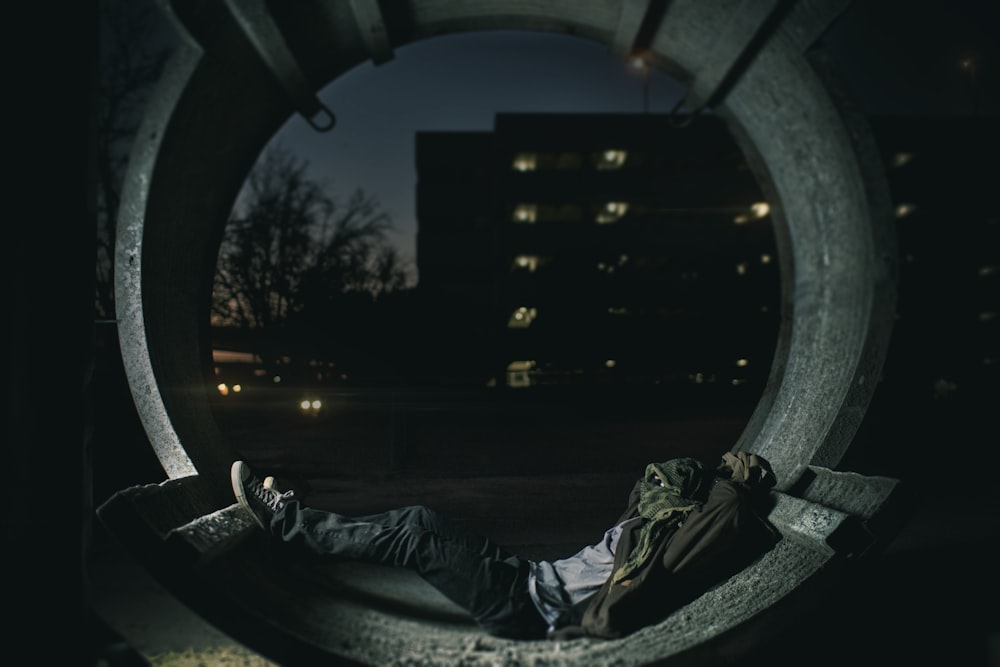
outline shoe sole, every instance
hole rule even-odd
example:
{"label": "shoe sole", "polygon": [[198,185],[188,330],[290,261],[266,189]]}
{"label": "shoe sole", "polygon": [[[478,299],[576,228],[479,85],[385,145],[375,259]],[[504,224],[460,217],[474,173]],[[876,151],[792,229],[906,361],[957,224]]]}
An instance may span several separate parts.
{"label": "shoe sole", "polygon": [[231,482],[234,494],[238,502],[262,529],[266,529],[266,527],[258,518],[256,514],[251,508],[249,504],[243,487],[244,479],[243,473],[247,468],[243,461],[235,461],[231,467]]}

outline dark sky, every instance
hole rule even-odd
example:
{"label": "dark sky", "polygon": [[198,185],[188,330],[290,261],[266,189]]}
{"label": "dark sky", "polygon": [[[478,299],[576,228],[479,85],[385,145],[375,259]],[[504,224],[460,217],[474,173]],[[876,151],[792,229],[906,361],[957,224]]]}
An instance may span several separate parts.
{"label": "dark sky", "polygon": [[[324,88],[320,96],[338,116],[338,125],[328,136],[316,135],[302,119],[293,116],[274,140],[295,148],[338,192],[360,187],[377,196],[396,222],[396,243],[412,258],[415,234],[413,133],[422,130],[490,130],[496,112],[560,111],[573,112],[638,112],[642,110],[642,77],[601,45],[570,36],[522,32],[452,34],[396,49],[394,59],[380,66],[363,64]],[[977,113],[997,113],[1000,65],[998,0],[908,1],[866,0],[856,2],[827,33],[823,44],[831,51],[866,112],[882,114],[967,114],[973,111],[972,73],[960,65],[965,58],[975,59]],[[650,77],[649,102],[651,112],[668,112],[683,93],[684,87],[663,72],[654,71]]]}
{"label": "dark sky", "polygon": [[[318,135],[300,118],[293,116],[272,141],[294,148],[299,155],[309,161],[318,176],[330,182],[338,193],[360,187],[377,196],[399,229],[395,239],[404,254],[413,258],[416,226],[414,215],[415,172],[414,133],[421,130],[491,130],[496,112],[642,112],[643,86],[641,73],[611,55],[604,46],[580,38],[525,32],[451,34],[397,49],[393,60],[379,66],[361,65],[324,88],[320,96],[337,117],[337,125],[329,134]],[[649,107],[652,112],[669,111],[683,92],[683,87],[664,73],[653,71],[649,80]]]}
{"label": "dark sky", "polygon": [[[271,141],[290,147],[310,163],[314,177],[329,184],[334,195],[345,196],[358,186],[378,198],[398,229],[393,239],[408,258],[413,259],[416,224],[414,217],[415,167],[414,132],[429,130],[490,130],[497,112],[641,112],[643,107],[642,78],[638,72],[611,54],[605,46],[571,36],[531,32],[478,32],[443,36],[395,49],[395,58],[377,67],[366,62],[320,90],[320,96],[337,117],[337,126],[328,133],[318,134],[301,118],[293,115]],[[1000,0],[855,0],[822,39],[865,111],[874,114],[998,114],[1000,104]],[[649,81],[649,111],[669,111],[684,92],[684,87],[663,72],[653,71]]]}

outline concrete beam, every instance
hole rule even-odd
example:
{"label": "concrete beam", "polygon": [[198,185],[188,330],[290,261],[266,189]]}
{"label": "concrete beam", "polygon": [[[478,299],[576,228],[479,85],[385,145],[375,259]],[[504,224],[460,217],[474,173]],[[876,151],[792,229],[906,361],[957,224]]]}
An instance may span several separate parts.
{"label": "concrete beam", "polygon": [[[177,497],[133,503],[126,493],[104,511],[112,531],[133,541],[168,583],[223,629],[266,655],[310,654],[310,659],[384,665],[401,650],[428,658],[426,664],[454,664],[463,655],[526,657],[552,664],[682,664],[693,655],[706,655],[777,605],[791,604],[799,591],[838,571],[841,544],[853,553],[856,531],[846,540],[828,539],[865,520],[870,509],[832,507],[799,495],[802,517],[825,517],[822,530],[796,530],[798,515],[787,516],[788,538],[747,571],[685,611],[697,624],[677,616],[618,642],[513,645],[489,638],[461,623],[431,622],[387,609],[372,596],[356,595],[321,571],[310,567],[272,568],[253,539],[226,549],[210,538],[232,519],[228,470],[236,452],[220,434],[208,407],[204,373],[211,360],[207,337],[208,305],[218,243],[232,203],[260,150],[296,108],[288,83],[259,53],[243,28],[265,25],[252,17],[221,16],[207,23],[189,20],[199,39],[183,41],[158,87],[133,147],[120,210],[115,273],[120,342],[131,391],[148,436]],[[714,109],[740,143],[771,206],[782,274],[783,318],[768,387],[735,448],[759,452],[771,460],[786,496],[813,466],[835,468],[852,441],[872,395],[886,352],[895,300],[895,249],[884,176],[864,124],[824,72],[821,58],[801,53],[808,36],[776,31],[757,51]],[[634,26],[642,5],[593,0],[542,2],[535,0],[409,0],[402,19],[390,26],[397,46],[451,32],[520,28],[572,34],[610,44],[627,42],[620,20]],[[373,56],[349,2],[290,3],[279,30],[317,87]],[[732,3],[724,0],[672,0],[649,44],[651,62],[690,84],[718,49],[737,54],[743,41],[731,30],[721,45],[719,28],[730,16]],[[171,557],[177,544],[206,556],[197,568]],[[204,5],[176,0],[173,4],[193,13]],[[863,481],[863,488],[882,488],[881,482]]]}

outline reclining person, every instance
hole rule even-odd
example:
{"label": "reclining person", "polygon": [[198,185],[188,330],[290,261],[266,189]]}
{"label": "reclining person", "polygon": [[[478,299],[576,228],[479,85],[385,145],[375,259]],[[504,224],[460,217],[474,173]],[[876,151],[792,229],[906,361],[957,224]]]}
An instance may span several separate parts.
{"label": "reclining person", "polygon": [[260,478],[245,462],[235,461],[230,470],[235,497],[274,541],[306,552],[411,569],[472,616],[481,628],[496,636],[520,639],[591,637],[618,638],[655,622],[741,569],[774,544],[778,533],[766,522],[761,504],[776,481],[769,462],[753,453],[725,453],[714,470],[691,458],[683,457],[649,465],[630,493],[627,509],[600,540],[569,557],[553,561],[524,559],[487,539],[454,524],[441,514],[425,506],[408,506],[362,517],[350,517],[306,506],[290,491],[281,491],[275,487],[273,477]]}

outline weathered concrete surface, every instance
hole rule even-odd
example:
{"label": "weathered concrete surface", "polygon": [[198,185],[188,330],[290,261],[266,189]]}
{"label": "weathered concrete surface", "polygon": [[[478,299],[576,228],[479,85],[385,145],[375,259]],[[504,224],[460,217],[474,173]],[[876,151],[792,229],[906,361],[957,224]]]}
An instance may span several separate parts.
{"label": "weathered concrete surface", "polygon": [[[782,270],[783,321],[768,388],[736,448],[762,452],[773,464],[785,492],[812,466],[835,467],[850,444],[867,407],[884,358],[893,310],[895,263],[886,193],[866,129],[822,72],[822,57],[804,57],[800,30],[778,30],[759,51],[716,109],[740,141],[772,206]],[[130,385],[153,448],[171,480],[199,479],[189,503],[201,516],[228,510],[228,465],[235,456],[212,419],[202,387],[209,356],[206,335],[209,290],[218,239],[239,186],[261,147],[293,110],[292,103],[220,4],[202,6],[179,0],[170,5],[193,38],[182,43],[158,91],[136,141],[123,196],[116,261],[119,332]],[[160,572],[218,620],[268,649],[381,664],[404,645],[431,662],[434,655],[461,656],[471,664],[511,664],[510,646],[459,629],[388,615],[346,600],[343,621],[313,589],[319,573],[303,572],[300,580],[264,566],[262,554],[239,545],[219,556],[214,550],[229,537],[185,539],[185,523],[147,534],[144,515],[170,515],[165,507],[133,504],[130,492],[107,509],[112,527],[135,530],[143,552],[156,562],[158,539],[172,555],[197,554],[213,543],[205,581],[174,557]],[[852,515],[800,498],[816,510],[789,514],[787,540],[754,567],[662,624],[619,642],[582,650],[596,664],[678,663],[711,650],[710,645],[755,616],[760,600],[775,604],[819,574],[832,575],[830,546],[821,536],[837,533],[829,522]],[[529,29],[568,33],[610,44],[625,2],[544,2],[529,0],[412,0],[383,17],[393,46],[452,32],[487,29]],[[318,87],[371,55],[348,3],[281,4],[275,16],[309,80]],[[650,41],[653,63],[688,83],[719,43],[720,30],[739,3],[730,0],[674,0]],[[526,646],[516,660],[559,665],[569,647],[541,644],[534,655]],[[861,492],[879,492],[884,485],[864,483]],[[708,604],[713,594],[739,604]],[[218,529],[227,522],[205,519],[200,524]],[[806,528],[796,522],[808,515],[813,523]]]}
{"label": "weathered concrete surface", "polygon": [[[268,545],[250,518],[236,504],[189,521],[175,508],[187,506],[182,496],[199,494],[197,477],[160,484],[124,489],[100,508],[99,515],[116,533],[128,537],[127,545],[173,593],[222,630],[282,664],[309,664],[321,655],[326,662],[336,655],[334,664],[413,665],[577,665],[588,666],[668,664],[718,665],[769,643],[785,629],[789,613],[817,604],[814,596],[849,568],[852,559],[869,547],[873,534],[865,529],[865,518],[778,492],[770,518],[784,538],[758,561],[658,623],[623,639],[519,642],[490,637],[477,629],[466,614],[409,571],[347,562],[326,562],[290,557]],[[454,495],[469,499],[481,493],[503,497],[503,488],[518,488],[526,500],[508,503],[514,515],[531,520],[535,488],[548,488],[557,502],[580,495],[572,480],[486,479],[451,482]],[[532,558],[570,553],[596,535],[584,516],[558,527],[535,526],[554,543],[514,546],[519,553]],[[427,496],[434,480],[414,479],[385,485],[400,498]],[[857,501],[864,506],[883,505],[896,488],[895,483],[865,485]],[[537,537],[538,533],[513,528],[504,537]],[[856,483],[848,489],[832,487],[856,498]],[[365,502],[375,505],[388,501],[370,496]]]}

